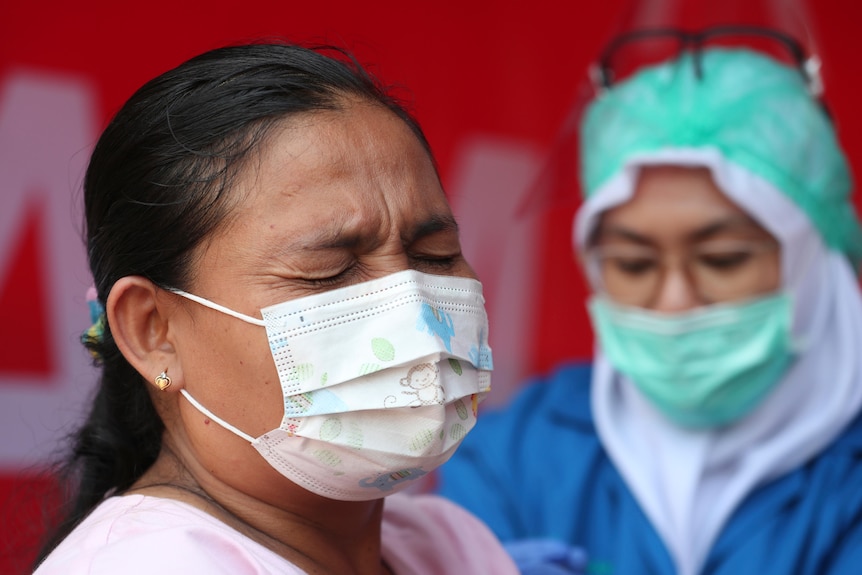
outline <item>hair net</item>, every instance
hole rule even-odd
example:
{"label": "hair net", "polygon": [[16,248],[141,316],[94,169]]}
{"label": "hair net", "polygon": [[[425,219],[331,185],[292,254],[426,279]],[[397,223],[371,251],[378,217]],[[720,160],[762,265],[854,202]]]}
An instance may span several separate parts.
{"label": "hair net", "polygon": [[646,68],[605,92],[590,104],[585,113],[581,131],[581,168],[582,188],[588,198],[623,167],[631,156],[673,148],[713,149],[730,161],[769,181],[802,209],[830,247],[846,254],[854,261],[862,260],[862,232],[851,202],[852,178],[847,161],[840,147],[831,121],[818,101],[812,97],[801,70],[780,63],[769,57],[747,49],[711,48],[703,51],[687,52],[674,61]]}

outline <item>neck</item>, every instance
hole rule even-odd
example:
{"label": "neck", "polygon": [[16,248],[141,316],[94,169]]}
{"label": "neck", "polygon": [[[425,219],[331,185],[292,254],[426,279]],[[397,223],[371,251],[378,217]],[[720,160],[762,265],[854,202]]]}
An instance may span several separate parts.
{"label": "neck", "polygon": [[315,495],[290,482],[271,469],[272,474],[253,482],[249,489],[238,489],[221,481],[206,470],[184,464],[186,460],[165,445],[156,462],[129,491],[184,502],[209,514],[312,575],[327,574],[390,573],[381,560],[381,531],[383,500],[352,502],[336,501]]}

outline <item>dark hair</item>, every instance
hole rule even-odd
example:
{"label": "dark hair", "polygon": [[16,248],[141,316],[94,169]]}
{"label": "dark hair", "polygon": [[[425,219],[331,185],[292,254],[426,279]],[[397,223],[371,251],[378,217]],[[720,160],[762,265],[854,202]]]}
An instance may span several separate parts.
{"label": "dark hair", "polygon": [[[103,305],[114,283],[123,276],[142,275],[161,287],[185,288],[192,277],[195,248],[229,217],[231,184],[249,156],[263,142],[273,126],[285,118],[309,112],[340,109],[348,98],[357,98],[386,107],[403,120],[432,155],[420,127],[400,103],[346,53],[334,48],[307,48],[281,43],[260,43],[219,48],[194,58],[143,85],[112,119],[95,146],[84,181],[86,232],[89,262],[100,301]],[[145,382],[119,351],[106,321],[102,336],[85,340],[103,371],[87,420],[71,438],[71,451],[60,465],[59,474],[66,497],[60,520],[40,551],[39,562],[108,494],[125,491],[150,467],[159,454],[164,427],[153,406]]]}

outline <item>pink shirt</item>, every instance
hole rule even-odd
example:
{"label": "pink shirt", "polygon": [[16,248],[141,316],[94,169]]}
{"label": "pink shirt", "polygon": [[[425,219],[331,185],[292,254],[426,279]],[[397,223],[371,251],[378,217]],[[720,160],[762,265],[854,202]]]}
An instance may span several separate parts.
{"label": "pink shirt", "polygon": [[[301,569],[204,512],[178,501],[140,495],[131,495],[106,499],[56,548],[36,571],[34,575],[294,575],[305,575]],[[454,504],[436,496],[395,494],[386,499],[382,529],[382,555],[397,575],[428,574],[517,575],[517,569],[493,534],[473,516]]]}

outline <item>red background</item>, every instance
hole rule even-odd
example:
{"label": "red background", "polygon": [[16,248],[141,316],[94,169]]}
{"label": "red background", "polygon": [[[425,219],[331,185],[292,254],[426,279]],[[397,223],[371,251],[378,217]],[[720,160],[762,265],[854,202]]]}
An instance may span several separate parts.
{"label": "red background", "polygon": [[[405,86],[439,161],[444,186],[452,177],[463,142],[476,136],[522,143],[547,154],[584,78],[586,67],[621,19],[623,0],[561,2],[553,0],[477,2],[273,2],[183,2],[154,0],[144,3],[93,2],[30,2],[7,0],[0,9],[0,79],[18,69],[85,78],[95,89],[101,127],[135,89],[150,78],[207,49],[247,39],[276,36],[304,42],[326,42],[348,47],[382,79]],[[592,340],[582,303],[584,291],[569,250],[569,229],[573,206],[559,206],[541,215],[541,235],[535,255],[542,278],[531,305],[532,337],[523,344],[528,372],[542,372],[563,358],[590,356]],[[858,104],[862,78],[857,62],[860,7],[849,0],[821,0],[808,6],[824,65],[827,99],[838,124],[840,136],[858,173],[862,160],[862,110]],[[39,308],[41,286],[37,265],[39,216],[34,212],[31,235],[22,239],[12,268],[0,271],[0,373],[22,370],[54,370],[50,346],[33,345],[51,322]],[[21,504],[36,484],[13,468],[0,477],[0,502],[4,502],[0,536],[11,548],[0,560],[1,573],[23,572],[13,562],[31,557],[25,543],[38,521],[31,506]],[[0,210],[4,205],[3,176],[0,172]]]}

